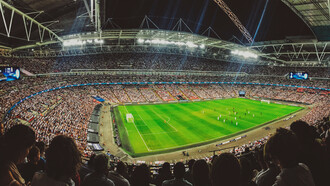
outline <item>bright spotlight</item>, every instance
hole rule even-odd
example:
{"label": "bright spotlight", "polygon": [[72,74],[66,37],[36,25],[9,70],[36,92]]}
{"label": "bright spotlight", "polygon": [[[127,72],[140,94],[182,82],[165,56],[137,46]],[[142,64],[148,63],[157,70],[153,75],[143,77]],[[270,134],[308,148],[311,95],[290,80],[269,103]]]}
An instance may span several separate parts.
{"label": "bright spotlight", "polygon": [[230,52],[232,53],[231,54],[237,55],[241,56],[245,58],[255,58],[255,60],[258,56],[258,55],[253,53],[249,51],[244,51],[234,50]]}
{"label": "bright spotlight", "polygon": [[197,45],[191,42],[187,42],[186,44],[188,47],[195,48],[197,47]]}

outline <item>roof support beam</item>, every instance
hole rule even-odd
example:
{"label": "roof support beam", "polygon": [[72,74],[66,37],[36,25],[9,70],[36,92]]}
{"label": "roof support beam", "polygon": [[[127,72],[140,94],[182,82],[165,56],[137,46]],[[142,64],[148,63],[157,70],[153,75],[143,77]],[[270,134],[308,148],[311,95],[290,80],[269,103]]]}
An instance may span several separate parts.
{"label": "roof support beam", "polygon": [[240,31],[248,41],[250,43],[254,42],[253,41],[253,39],[248,31],[242,24],[238,18],[231,10],[223,0],[214,0],[218,5],[228,16]]}
{"label": "roof support beam", "polygon": [[[12,23],[13,16],[13,12],[21,16],[22,16],[24,24],[25,24],[24,26],[26,30],[28,40],[29,40],[31,32],[32,24],[34,24],[43,29],[49,32],[50,35],[54,35],[52,36],[62,42],[64,40],[55,33],[51,30],[40,23],[33,18],[28,15],[29,14],[24,13],[21,11],[17,9],[11,5],[2,0],[0,0],[0,9],[3,17],[3,21],[6,22],[3,11],[3,6],[12,11],[11,21]],[[30,27],[29,32],[27,32],[26,23],[26,21],[30,21]],[[9,36],[7,37],[11,37],[10,36],[11,23],[9,26],[10,29],[7,28],[6,30],[7,34],[9,33]],[[5,22],[5,27],[7,27],[7,25]]]}

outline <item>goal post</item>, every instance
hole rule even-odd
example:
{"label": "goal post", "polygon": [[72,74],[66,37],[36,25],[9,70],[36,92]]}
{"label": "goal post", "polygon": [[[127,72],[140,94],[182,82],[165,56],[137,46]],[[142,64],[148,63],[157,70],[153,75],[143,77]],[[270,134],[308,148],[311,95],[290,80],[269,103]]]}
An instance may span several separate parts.
{"label": "goal post", "polygon": [[131,113],[127,113],[126,116],[126,121],[129,123],[133,123],[134,122],[134,118],[132,114]]}
{"label": "goal post", "polygon": [[261,103],[264,102],[270,104],[270,101],[268,100],[263,100],[262,98]]}

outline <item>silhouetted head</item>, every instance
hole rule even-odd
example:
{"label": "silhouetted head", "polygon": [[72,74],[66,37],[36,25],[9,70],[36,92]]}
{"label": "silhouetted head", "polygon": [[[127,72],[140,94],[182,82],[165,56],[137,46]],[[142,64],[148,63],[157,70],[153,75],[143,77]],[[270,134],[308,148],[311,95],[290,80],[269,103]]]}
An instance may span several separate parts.
{"label": "silhouetted head", "polygon": [[4,148],[1,153],[4,153],[4,160],[7,161],[11,161],[16,164],[18,164],[23,163],[25,159],[29,153],[29,151],[35,143],[35,132],[29,127],[25,125],[19,124],[20,125],[15,125],[12,127],[5,133],[3,141],[4,143]]}
{"label": "silhouetted head", "polygon": [[117,164],[116,169],[117,172],[122,175],[126,175],[127,173],[127,169],[126,164],[121,161],[120,160]]}
{"label": "silhouetted head", "polygon": [[295,134],[291,131],[283,128],[279,128],[276,132],[268,141],[265,148],[266,152],[266,153],[270,155],[271,159],[279,163],[282,168],[287,168],[295,166],[298,164],[298,160],[299,145],[298,140]]}
{"label": "silhouetted head", "polygon": [[96,156],[94,160],[94,164],[95,172],[99,173],[100,174],[106,174],[107,170],[108,172],[108,167],[109,157],[107,155],[103,154],[100,154]]}
{"label": "silhouetted head", "polygon": [[192,170],[193,181],[195,186],[211,185],[210,184],[210,171],[209,166],[205,160],[201,159],[202,160],[197,160],[194,164]]}
{"label": "silhouetted head", "polygon": [[56,180],[65,180],[75,176],[79,167],[81,163],[81,155],[75,143],[72,138],[63,135],[59,135],[54,138],[51,142],[49,147],[46,151],[46,174]]}
{"label": "silhouetted head", "polygon": [[195,162],[195,161],[196,160],[192,159],[188,161],[188,166],[190,171],[191,171],[193,166]]}
{"label": "silhouetted head", "polygon": [[182,179],[184,177],[185,171],[185,167],[183,163],[181,162],[179,162],[175,164],[173,174],[174,172],[174,177],[177,179]]}
{"label": "silhouetted head", "polygon": [[239,160],[241,168],[241,179],[240,179],[242,184],[245,185],[249,183],[251,181],[253,177],[253,170],[251,162],[247,158],[243,157],[242,156]]}
{"label": "silhouetted head", "polygon": [[132,186],[149,186],[149,183],[151,179],[150,175],[150,171],[146,164],[141,164],[141,165],[135,168],[132,174]]}
{"label": "silhouetted head", "polygon": [[314,139],[313,130],[306,122],[299,120],[294,122],[290,125],[290,130],[296,135],[300,143],[303,144],[310,142],[313,142]]}
{"label": "silhouetted head", "polygon": [[28,156],[27,157],[30,163],[31,162],[35,164],[37,164],[37,163],[40,159],[40,151],[38,147],[34,146],[33,146],[29,152]]}
{"label": "silhouetted head", "polygon": [[212,165],[211,174],[211,181],[213,186],[220,186],[224,185],[229,186],[238,186],[240,183],[240,165],[238,159],[231,153],[221,153],[214,161]]}
{"label": "silhouetted head", "polygon": [[45,143],[43,141],[39,141],[38,143],[37,141],[35,145],[37,145],[35,146],[39,148],[40,152],[40,153],[42,156],[45,151]]}

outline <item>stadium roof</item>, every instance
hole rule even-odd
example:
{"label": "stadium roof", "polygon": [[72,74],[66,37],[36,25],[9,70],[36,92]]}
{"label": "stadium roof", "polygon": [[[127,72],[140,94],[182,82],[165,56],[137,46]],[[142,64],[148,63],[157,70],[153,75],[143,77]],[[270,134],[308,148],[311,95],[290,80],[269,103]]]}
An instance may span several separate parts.
{"label": "stadium roof", "polygon": [[329,5],[330,1],[328,0],[282,0],[285,4],[303,20],[313,31],[315,35],[318,40],[325,40],[329,41],[330,39],[330,7]]}
{"label": "stadium roof", "polygon": [[[256,0],[224,0],[250,33],[258,42],[251,47],[262,56],[273,59],[272,62],[277,61],[288,62],[293,61],[326,63],[329,58],[329,32],[326,28],[329,24],[329,15],[325,13],[328,0],[288,0],[263,2]],[[193,37],[197,34],[212,37],[205,40],[206,45],[212,46],[208,40],[218,39],[217,43],[229,43],[235,41],[241,42],[244,37],[240,31],[219,6],[212,0],[205,1],[193,0],[177,0],[159,1],[153,0],[133,1],[129,4],[125,1],[100,0],[101,6],[100,10],[103,33],[94,37],[116,37],[122,39],[132,30],[153,29],[160,28],[159,33],[163,30],[189,32],[187,38]],[[34,50],[42,50],[54,46],[58,47],[58,44],[62,42],[66,35],[71,35],[75,33],[90,33],[96,31],[91,19],[91,8],[87,11],[90,0],[14,0],[0,0],[0,17],[4,18],[0,24],[0,55],[12,51],[18,51],[19,49],[34,48]],[[302,40],[288,42],[285,38],[289,35],[311,35],[314,34],[318,39],[312,38],[306,42]],[[142,26],[146,15],[150,16],[148,26]],[[137,33],[128,37],[137,39]],[[231,44],[234,48],[241,48],[242,46]],[[277,40],[269,42],[263,42],[266,40]],[[264,20],[260,19],[265,12]],[[309,26],[313,32],[309,31]],[[259,22],[261,25],[259,30]]]}
{"label": "stadium roof", "polygon": [[[158,25],[160,29],[171,30],[176,22],[181,18],[185,21],[195,34],[200,34],[209,27],[212,27],[222,39],[228,40],[235,36],[241,41],[246,42],[242,34],[224,11],[212,0],[201,1],[199,0],[175,0],[159,1],[155,0],[131,1],[100,0],[101,21],[103,29],[113,29],[113,26],[106,25],[107,21],[110,19],[122,29],[134,29],[138,28],[145,15],[149,17]],[[227,3],[228,6],[250,33],[256,41],[275,40],[283,39],[287,36],[298,35],[311,35],[313,34],[303,22],[288,8],[281,1],[270,1],[268,5],[264,1],[250,0],[220,0]],[[90,0],[63,0],[59,1],[55,0],[0,0],[0,3],[10,5],[45,26],[58,35],[63,35],[91,31],[95,30],[90,20],[90,16],[86,8],[85,4],[90,4]],[[6,26],[1,19],[0,28],[0,45],[6,46],[12,48],[35,42],[39,40],[38,27],[32,24],[31,33],[29,29],[30,24],[26,22],[16,13],[12,16],[12,11],[8,7],[4,7],[2,12],[5,17]],[[265,9],[265,15],[259,29],[258,23],[262,16]],[[49,34],[45,32],[44,39],[50,39]],[[286,27],[282,27],[284,22]],[[28,39],[26,32],[30,36]],[[9,39],[7,35],[11,36]]]}

